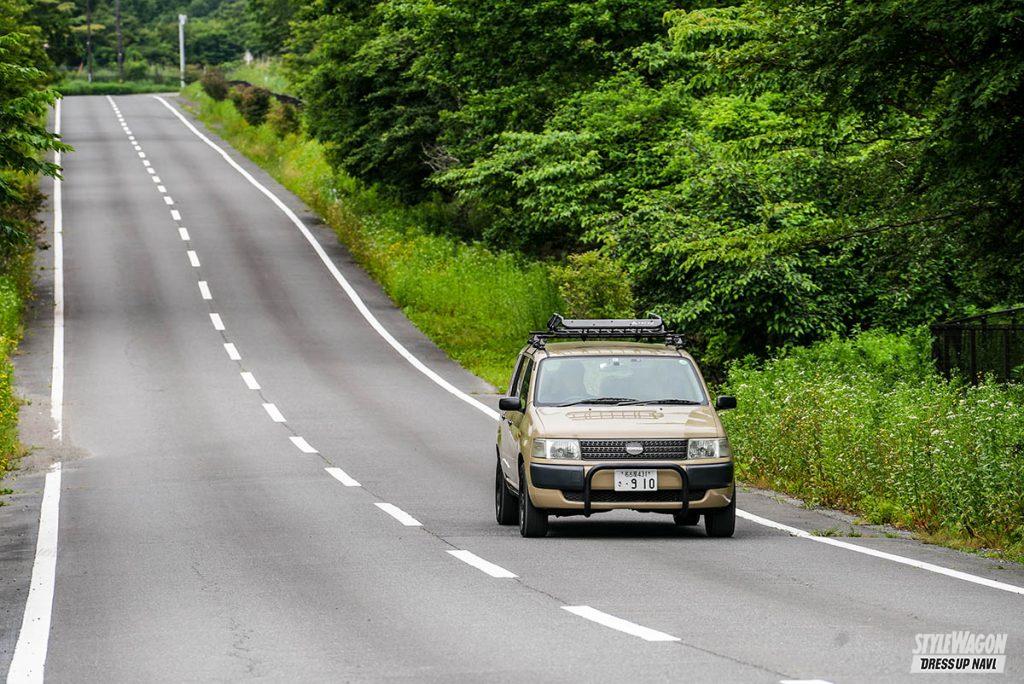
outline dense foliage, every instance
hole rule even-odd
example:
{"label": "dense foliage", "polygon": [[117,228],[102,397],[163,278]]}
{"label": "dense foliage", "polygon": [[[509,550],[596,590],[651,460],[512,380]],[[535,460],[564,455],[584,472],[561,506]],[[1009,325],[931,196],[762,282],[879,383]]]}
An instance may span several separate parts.
{"label": "dense foliage", "polygon": [[46,88],[49,78],[46,68],[49,64],[44,52],[43,33],[40,27],[31,23],[28,4],[18,0],[0,0],[0,259],[6,258],[30,241],[34,189],[26,183],[40,174],[55,176],[59,169],[52,163],[42,159],[45,153],[66,148],[46,128],[45,115],[56,96],[55,92]]}
{"label": "dense foliage", "polygon": [[930,363],[928,331],[920,330],[898,335],[868,332],[847,341],[833,340],[798,349],[762,366],[748,361],[732,369],[727,389],[743,398],[737,410],[724,415],[737,456],[739,475],[748,482],[790,492],[817,504],[860,511],[868,521],[919,530],[943,540],[1007,550],[1024,559],[1024,495],[1020,486],[1024,471],[1024,386],[985,384],[968,389],[940,378]]}
{"label": "dense foliage", "polygon": [[49,152],[69,149],[46,129],[46,113],[56,94],[45,87],[51,79],[52,68],[44,49],[48,34],[38,22],[50,8],[43,3],[31,5],[21,0],[0,0],[0,478],[11,467],[19,449],[17,423],[20,402],[14,392],[10,357],[21,337],[21,322],[25,300],[30,293],[36,223],[35,214],[41,198],[35,186],[40,175],[55,176],[59,171],[56,165],[44,160]]}
{"label": "dense foliage", "polygon": [[[121,33],[123,49],[123,81],[164,80],[176,83],[179,74],[175,71],[164,74],[160,67],[176,67],[178,63],[178,13],[189,16],[186,32],[186,54],[190,64],[217,64],[240,60],[246,48],[261,54],[261,37],[269,24],[256,24],[266,19],[250,7],[249,0],[178,0],[174,2],[155,0],[120,0]],[[100,80],[116,80],[122,75],[117,73],[117,0],[37,0],[34,12],[43,16],[40,25],[45,27],[49,54],[52,60],[71,74],[88,72],[89,46],[91,41],[93,74]],[[254,5],[266,4],[253,0]]]}
{"label": "dense foliage", "polygon": [[312,134],[325,143],[334,167],[411,200],[438,193],[457,208],[449,233],[547,258],[597,249],[627,273],[638,308],[659,310],[694,334],[711,358],[721,359],[873,326],[900,328],[959,311],[1024,299],[1020,82],[1024,76],[1024,8],[1009,0],[985,2],[910,0],[901,3],[758,0],[730,3],[605,0],[591,2],[444,0],[387,0],[373,5],[342,0],[307,0],[293,23],[289,60]]}

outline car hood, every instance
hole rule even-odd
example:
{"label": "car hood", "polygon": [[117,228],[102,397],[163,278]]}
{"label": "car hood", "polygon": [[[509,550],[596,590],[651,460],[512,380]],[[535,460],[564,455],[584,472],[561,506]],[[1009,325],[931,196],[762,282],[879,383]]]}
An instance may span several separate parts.
{"label": "car hood", "polygon": [[534,407],[534,425],[538,436],[569,438],[633,438],[656,439],[717,437],[723,434],[716,412],[709,406],[661,406],[639,407],[580,406],[576,407]]}

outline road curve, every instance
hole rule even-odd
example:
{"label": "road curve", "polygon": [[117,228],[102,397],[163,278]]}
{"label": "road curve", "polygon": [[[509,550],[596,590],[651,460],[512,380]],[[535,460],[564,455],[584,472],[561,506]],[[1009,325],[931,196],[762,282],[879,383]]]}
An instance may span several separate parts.
{"label": "road curve", "polygon": [[[1020,645],[1024,596],[800,537],[741,518],[735,539],[715,540],[672,526],[670,518],[626,513],[553,522],[550,538],[529,541],[492,520],[495,422],[403,358],[366,320],[298,228],[271,200],[153,96],[68,98],[63,103],[63,135],[76,151],[66,156],[63,187],[65,326],[64,440],[82,455],[62,464],[58,554],[45,674],[54,681],[191,680],[261,678],[276,680],[507,680],[868,681],[908,679],[915,634],[965,630],[1010,633],[1006,672],[1024,678]],[[489,387],[451,362],[404,318],[300,202],[240,155],[230,152],[238,164],[293,210],[380,324],[414,357],[457,389],[493,407]],[[849,543],[1023,587],[1024,569],[895,538],[859,538]],[[803,530],[836,526],[835,519],[742,491],[740,507],[758,516]]]}

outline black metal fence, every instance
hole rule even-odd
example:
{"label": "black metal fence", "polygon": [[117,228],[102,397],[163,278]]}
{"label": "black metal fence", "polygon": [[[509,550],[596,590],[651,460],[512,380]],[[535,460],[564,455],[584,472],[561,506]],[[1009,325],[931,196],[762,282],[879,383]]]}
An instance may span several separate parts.
{"label": "black metal fence", "polygon": [[948,377],[960,377],[975,384],[984,376],[990,375],[1003,382],[1024,382],[1024,307],[1020,307],[942,322],[931,326],[934,359],[939,370]]}

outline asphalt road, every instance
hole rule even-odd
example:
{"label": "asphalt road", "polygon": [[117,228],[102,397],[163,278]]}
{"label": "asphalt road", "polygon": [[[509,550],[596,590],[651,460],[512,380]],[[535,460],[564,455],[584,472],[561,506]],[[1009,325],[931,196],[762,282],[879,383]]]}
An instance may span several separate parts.
{"label": "asphalt road", "polygon": [[[916,634],[961,630],[1008,633],[1007,678],[1024,679],[1024,595],[807,539],[741,518],[734,539],[718,540],[672,526],[670,518],[627,513],[554,521],[550,538],[529,541],[493,522],[494,420],[439,385],[390,346],[358,310],[302,233],[275,204],[153,96],[113,97],[126,125],[105,97],[75,97],[63,101],[63,133],[76,152],[66,156],[63,188],[65,325],[63,440],[56,575],[45,674],[52,681],[312,680],[775,681],[808,678],[837,682],[908,680]],[[384,328],[416,358],[454,386],[493,407],[490,387],[452,363],[407,321],[300,202],[233,150],[232,157],[294,211]],[[878,534],[843,541],[1022,587],[1024,568]],[[9,667],[31,573],[36,531],[27,528],[5,543],[3,668]],[[847,527],[824,513],[801,509],[756,492],[740,492],[741,509],[801,530]],[[50,340],[35,335],[26,342],[27,364],[49,369]],[[584,605],[630,623],[623,632],[564,609]],[[39,470],[22,475],[26,499],[20,523],[38,502],[42,478]],[[447,552],[464,549],[517,577],[495,577]],[[378,504],[389,503],[422,524],[406,525]],[[325,468],[339,468],[362,486],[346,485]],[[0,510],[0,530],[13,521],[17,511]]]}

